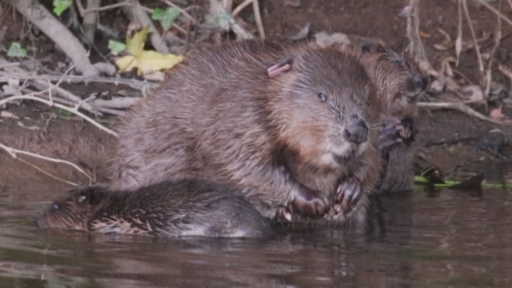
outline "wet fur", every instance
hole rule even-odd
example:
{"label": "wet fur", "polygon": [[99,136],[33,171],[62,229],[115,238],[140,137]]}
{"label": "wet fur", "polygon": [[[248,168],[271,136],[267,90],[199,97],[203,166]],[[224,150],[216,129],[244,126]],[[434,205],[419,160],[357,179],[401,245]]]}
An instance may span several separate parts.
{"label": "wet fur", "polygon": [[[304,184],[330,197],[340,178],[359,173],[359,163],[376,161],[373,140],[359,145],[357,153],[364,155],[350,162],[340,163],[340,159],[350,159],[355,146],[344,140],[342,133],[349,115],[357,114],[368,122],[368,126],[374,125],[377,121],[379,106],[372,104],[371,89],[364,69],[354,57],[331,49],[312,49],[301,46],[285,47],[275,44],[247,41],[240,43],[205,49],[190,55],[189,60],[172,70],[162,88],[149,95],[124,117],[119,131],[120,137],[118,152],[114,167],[114,188],[132,190],[142,186],[171,179],[190,178],[203,178],[226,182],[239,187],[238,193],[244,195],[265,217],[274,218],[282,207],[288,206],[299,190],[304,189]],[[265,69],[281,61],[287,61],[291,57],[293,61],[291,70],[273,78],[268,77]],[[373,168],[363,168],[362,178],[369,177],[368,185],[373,187],[375,171],[367,172]],[[299,175],[301,170],[314,172],[318,180]],[[322,103],[317,96],[319,92],[327,94],[327,101]]]}
{"label": "wet fur", "polygon": [[136,234],[173,237],[182,236],[235,237],[267,237],[274,234],[267,221],[243,198],[235,195],[234,189],[224,185],[194,180],[183,180],[174,182],[166,182],[139,189],[132,193],[111,191],[104,187],[92,187],[71,191],[69,196],[54,203],[50,209],[39,219],[39,226],[46,228],[67,229],[103,233]]}

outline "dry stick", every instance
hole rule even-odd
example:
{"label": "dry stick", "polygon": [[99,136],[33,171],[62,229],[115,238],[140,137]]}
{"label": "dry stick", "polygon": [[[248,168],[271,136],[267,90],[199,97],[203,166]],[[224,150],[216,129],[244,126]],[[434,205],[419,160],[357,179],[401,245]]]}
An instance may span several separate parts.
{"label": "dry stick", "polygon": [[462,0],[462,2],[466,18],[467,21],[469,26],[472,37],[474,41],[475,49],[477,54],[479,66],[480,73],[484,73],[484,68],[477,39],[476,40],[476,35],[471,20],[467,6],[467,0]]}
{"label": "dry stick", "polygon": [[[25,155],[44,160],[56,163],[62,163],[70,166],[74,168],[87,177],[91,182],[93,181],[93,177],[92,177],[85,172],[85,171],[75,164],[71,162],[65,160],[48,157],[33,153],[25,151],[12,148],[1,143],[0,144],[0,148],[4,149],[6,152],[10,154],[13,158],[18,159],[17,154],[20,154]],[[64,180],[67,184],[68,183],[75,185],[77,185],[71,182],[68,182]],[[40,169],[37,170],[41,171]]]}
{"label": "dry stick", "polygon": [[190,20],[195,24],[197,24],[197,20],[190,15],[190,14],[180,7],[170,1],[164,0],[160,0],[163,2],[170,6],[171,6],[177,9],[182,14]]}
{"label": "dry stick", "polygon": [[7,74],[3,74],[0,70],[0,77],[4,77],[6,79],[0,78],[0,82],[7,82],[7,79],[18,78],[18,79],[29,80],[41,79],[46,80],[57,81],[60,79],[68,83],[86,83],[86,84],[90,82],[95,83],[104,83],[117,85],[121,84],[126,85],[134,89],[142,91],[144,93],[148,89],[152,89],[156,88],[161,85],[157,83],[153,83],[145,81],[141,81],[133,79],[117,78],[99,76],[89,77],[82,76],[76,75],[66,75],[62,76],[52,75],[30,75],[25,72],[20,73],[10,72],[10,70]]}
{"label": "dry stick", "polygon": [[512,120],[499,120],[494,118],[488,117],[474,110],[461,102],[451,102],[433,103],[429,103],[421,102],[417,104],[419,108],[430,109],[434,110],[435,109],[454,109],[467,114],[468,115],[473,116],[479,119],[493,123],[508,126],[512,126]]}
{"label": "dry stick", "polygon": [[[512,20],[511,20],[504,15],[499,11],[492,6],[487,3],[483,0],[477,0],[478,2],[491,11],[497,15],[503,20],[509,24],[512,25]],[[510,0],[509,1],[509,3],[511,3]],[[512,3],[511,6],[512,8]]]}
{"label": "dry stick", "polygon": [[232,15],[233,18],[237,16],[240,11],[250,4],[252,3],[253,5],[253,12],[255,17],[255,21],[257,26],[258,31],[260,35],[261,39],[265,39],[265,34],[263,26],[260,12],[259,8],[259,4],[258,0],[246,0],[239,5],[233,10]]}
{"label": "dry stick", "polygon": [[253,3],[253,7],[255,19],[258,31],[261,39],[265,39],[265,32],[263,26],[261,15],[259,7],[259,2],[258,0],[254,0]]}
{"label": "dry stick", "polygon": [[34,94],[25,95],[19,96],[12,96],[4,99],[0,101],[0,106],[11,101],[18,100],[32,100],[40,102],[45,104],[51,107],[56,107],[70,112],[82,118],[95,126],[100,129],[116,137],[118,137],[117,133],[109,129],[98,123],[84,114],[78,111],[79,106],[78,104],[75,108],[71,108],[57,103],[55,103],[51,100],[47,100],[40,98],[36,97],[34,92]]}
{"label": "dry stick", "polygon": [[[17,158],[15,159],[27,165],[49,177],[55,179],[55,180],[63,182],[67,184],[75,186],[79,186],[79,184],[77,183],[71,182],[56,176],[42,169],[37,166],[32,164],[25,160],[20,158]],[[91,180],[90,183],[92,182]]]}
{"label": "dry stick", "polygon": [[458,25],[457,38],[455,43],[456,55],[456,67],[458,67],[459,62],[460,58],[460,54],[462,45],[462,17],[461,6],[462,0],[458,0]]}
{"label": "dry stick", "polygon": [[[232,30],[236,35],[238,38],[247,39],[254,39],[254,36],[243,28],[242,26],[237,23],[233,17],[230,17],[229,21],[228,22]],[[210,0],[210,12],[215,15],[217,15],[223,13],[228,13],[222,4],[219,1],[221,0]]]}
{"label": "dry stick", "polygon": [[[485,93],[484,95],[488,97],[490,93],[490,88],[492,73],[492,66],[495,54],[495,52],[500,44],[500,39],[502,34],[501,29],[501,19],[498,15],[497,20],[497,26],[495,35],[494,40],[495,43],[491,52],[491,56],[488,64],[488,68],[486,72],[486,86]],[[499,11],[501,11],[501,0],[499,2]]]}
{"label": "dry stick", "polygon": [[[89,8],[89,7],[81,12],[82,13],[83,11],[83,16],[89,13],[94,12],[98,12],[113,9],[125,6],[130,6],[132,5],[131,1],[125,1],[127,2],[118,3],[95,8]],[[77,2],[79,2],[78,0]]]}
{"label": "dry stick", "polygon": [[[94,42],[94,36],[97,28],[98,18],[99,15],[97,11],[95,11],[91,13],[86,13],[84,12],[82,24],[82,27],[85,39],[92,45]],[[87,0],[87,10],[94,10],[99,8],[101,4],[101,0]],[[81,0],[77,1],[80,2]]]}

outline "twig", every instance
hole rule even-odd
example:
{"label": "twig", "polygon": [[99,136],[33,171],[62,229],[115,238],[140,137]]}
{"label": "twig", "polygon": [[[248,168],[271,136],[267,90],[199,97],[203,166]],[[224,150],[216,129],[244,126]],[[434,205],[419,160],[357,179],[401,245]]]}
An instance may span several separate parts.
{"label": "twig", "polygon": [[481,55],[480,52],[479,46],[477,41],[475,32],[471,20],[467,6],[467,0],[462,0],[462,4],[464,9],[465,14],[470,30],[473,40],[474,40],[475,50],[477,54],[479,66],[480,73],[484,73],[484,68]]}
{"label": "twig", "polygon": [[265,39],[265,34],[263,26],[260,12],[259,8],[259,4],[258,0],[246,0],[240,4],[233,10],[231,14],[234,19],[241,11],[243,9],[252,3],[253,5],[253,11],[258,31],[260,35],[261,39]]}
{"label": "twig", "polygon": [[87,177],[91,182],[93,181],[93,177],[92,177],[85,172],[85,171],[75,164],[71,162],[65,160],[48,157],[33,153],[25,151],[12,148],[0,143],[0,148],[4,149],[6,152],[10,154],[13,158],[18,159],[17,154],[27,155],[28,156],[48,161],[56,163],[62,163],[70,166],[74,168]]}
{"label": "twig", "polygon": [[431,109],[453,109],[467,114],[475,117],[482,120],[497,124],[508,126],[512,126],[512,120],[500,120],[485,116],[462,103],[463,102],[449,102],[429,103],[421,102],[417,104],[418,108]]}
{"label": "twig", "polygon": [[[492,66],[496,50],[500,44],[500,39],[502,34],[501,29],[501,18],[497,16],[497,25],[494,41],[495,42],[493,47],[488,65],[488,68],[486,72],[486,86],[484,95],[488,97],[490,93],[490,87],[492,75]],[[501,0],[499,2],[499,9],[501,12]]]}
{"label": "twig", "polygon": [[461,4],[462,0],[458,0],[458,19],[457,38],[455,43],[456,53],[456,65],[454,66],[458,67],[459,62],[460,58],[460,54],[462,45],[462,19]]}
{"label": "twig", "polygon": [[[499,11],[489,4],[487,3],[483,0],[477,0],[478,2],[491,11],[497,15],[503,20],[509,24],[512,25],[512,20],[511,20],[504,15]],[[508,0],[509,2],[510,4],[511,2],[512,1]],[[511,6],[512,8],[512,3]]]}
{"label": "twig", "polygon": [[0,100],[0,106],[1,106],[11,101],[18,100],[32,100],[36,101],[41,102],[49,106],[53,107],[53,106],[70,112],[82,118],[95,126],[100,129],[116,137],[118,137],[117,133],[105,127],[94,120],[90,118],[84,114],[78,111],[79,105],[75,106],[75,108],[71,108],[54,102],[50,100],[50,101],[34,96],[34,94],[28,94],[30,95],[13,96]]}
{"label": "twig", "polygon": [[[55,180],[63,182],[67,184],[75,186],[79,186],[81,184],[77,183],[71,182],[63,179],[52,174],[35,165],[32,164],[25,160],[20,158],[17,158],[15,159],[27,165],[49,177],[55,179]],[[91,181],[90,182],[91,184]]]}
{"label": "twig", "polygon": [[[108,10],[117,8],[125,6],[130,6],[132,5],[131,1],[126,1],[124,2],[115,4],[107,5],[102,7],[94,8],[92,9],[88,8],[83,11],[83,15],[80,16],[82,16],[88,13],[94,12],[98,12]],[[78,0],[77,2],[79,2]]]}
{"label": "twig", "polygon": [[190,20],[195,24],[197,24],[197,20],[190,15],[190,14],[180,7],[170,1],[164,0],[160,0],[163,2],[170,6],[171,6],[177,9],[182,14]]}
{"label": "twig", "polygon": [[265,34],[262,21],[261,15],[259,7],[259,2],[258,0],[254,0],[253,3],[253,7],[255,20],[259,34],[261,39],[265,39]]}

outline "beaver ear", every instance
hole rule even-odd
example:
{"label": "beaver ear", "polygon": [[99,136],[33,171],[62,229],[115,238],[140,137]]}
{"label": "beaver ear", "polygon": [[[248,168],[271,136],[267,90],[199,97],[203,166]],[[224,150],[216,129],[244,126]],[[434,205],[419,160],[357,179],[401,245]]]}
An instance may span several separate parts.
{"label": "beaver ear", "polygon": [[279,63],[272,66],[267,69],[267,73],[269,77],[274,77],[279,75],[291,69],[293,64],[294,58],[293,56],[289,56],[279,61]]}

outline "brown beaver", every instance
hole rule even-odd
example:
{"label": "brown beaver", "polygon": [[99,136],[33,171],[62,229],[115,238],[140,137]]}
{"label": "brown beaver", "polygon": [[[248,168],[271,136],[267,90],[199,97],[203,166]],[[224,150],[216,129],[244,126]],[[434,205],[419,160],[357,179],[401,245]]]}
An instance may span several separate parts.
{"label": "brown beaver", "polygon": [[408,190],[412,188],[413,180],[414,147],[413,143],[414,137],[417,131],[414,122],[417,113],[416,108],[416,101],[418,97],[425,89],[428,84],[428,78],[403,57],[395,52],[382,41],[367,39],[356,39],[352,45],[340,44],[334,44],[334,48],[357,57],[362,63],[372,82],[378,90],[377,94],[384,112],[380,135],[380,148],[383,159],[383,171],[379,189],[385,191],[395,191]]}
{"label": "brown beaver", "polygon": [[197,236],[220,237],[268,237],[274,233],[266,219],[249,203],[241,197],[237,196],[233,188],[221,184],[197,180],[182,180],[173,182],[165,182],[141,188],[132,193],[117,192],[98,186],[71,191],[71,195],[53,203],[51,207],[38,221],[39,227],[67,229],[104,233],[139,234],[158,236]]}
{"label": "brown beaver", "polygon": [[385,191],[400,191],[412,189],[414,176],[413,170],[415,152],[413,141],[417,130],[414,123],[414,119],[417,115],[416,106],[416,101],[418,97],[426,88],[428,84],[428,78],[406,60],[380,41],[363,43],[361,47],[361,60],[374,84],[379,91],[380,100],[385,105],[385,114],[391,118],[385,119],[380,134],[380,147],[383,160],[383,172],[379,189]]}
{"label": "brown beaver", "polygon": [[[356,58],[332,49],[314,49],[299,45],[292,47],[254,41],[245,41],[207,49],[201,49],[171,71],[162,87],[144,99],[123,117],[114,172],[113,187],[128,190],[169,179],[200,178],[226,182],[238,187],[239,194],[244,195],[265,217],[272,218],[288,210],[310,217],[319,217],[329,212],[336,184],[343,189],[338,189],[337,198],[347,206],[359,196],[343,183],[355,174],[364,182],[367,171],[380,168],[363,168],[364,174],[349,169],[360,169],[354,162],[368,151],[372,152],[371,127],[377,123],[380,111],[374,97],[369,97],[372,89],[365,71]],[[314,186],[325,190],[313,189],[300,182],[293,170],[299,166],[307,167],[318,175],[325,173],[328,184]]]}

